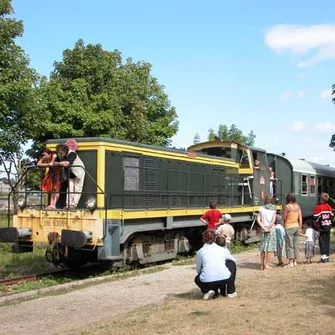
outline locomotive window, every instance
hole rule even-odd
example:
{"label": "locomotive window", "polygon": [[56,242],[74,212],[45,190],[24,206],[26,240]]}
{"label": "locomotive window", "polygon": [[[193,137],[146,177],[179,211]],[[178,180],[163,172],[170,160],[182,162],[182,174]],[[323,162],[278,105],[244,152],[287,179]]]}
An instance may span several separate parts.
{"label": "locomotive window", "polygon": [[310,176],[310,195],[315,195],[316,193],[316,183],[315,185],[316,177],[314,176]]}
{"label": "locomotive window", "polygon": [[307,196],[308,194],[308,176],[306,175],[301,175],[301,195],[303,196]]}
{"label": "locomotive window", "polygon": [[124,178],[124,190],[127,191],[135,191],[139,190],[139,158],[133,157],[123,157]]}
{"label": "locomotive window", "polygon": [[248,153],[246,150],[242,150],[241,152],[240,165],[241,168],[250,168],[249,158]]}

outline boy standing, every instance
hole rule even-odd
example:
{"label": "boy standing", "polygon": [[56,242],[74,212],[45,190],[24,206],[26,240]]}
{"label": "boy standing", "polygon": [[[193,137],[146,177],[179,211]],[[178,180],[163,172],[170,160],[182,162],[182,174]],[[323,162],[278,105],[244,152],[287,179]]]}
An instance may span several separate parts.
{"label": "boy standing", "polygon": [[226,241],[226,248],[228,248],[231,252],[231,241],[233,237],[235,232],[234,229],[230,223],[231,221],[231,215],[229,214],[225,214],[223,215],[222,216],[222,220],[223,224],[220,225],[217,229],[218,235],[221,236],[225,237]]}
{"label": "boy standing", "polygon": [[312,220],[308,220],[304,223],[303,227],[306,229],[305,234],[300,234],[300,236],[302,236],[306,238],[305,243],[305,256],[306,260],[305,263],[312,263],[312,258],[314,257],[315,253],[315,239],[316,233],[314,229],[312,227],[313,223]]}
{"label": "boy standing", "polygon": [[206,213],[201,216],[200,220],[205,224],[207,224],[207,229],[211,229],[214,230],[216,229],[216,225],[220,220],[222,214],[217,208],[217,204],[215,201],[211,201],[209,205],[210,209]]}
{"label": "boy standing", "polygon": [[281,216],[282,215],[277,214],[276,217],[275,225],[276,239],[276,254],[278,258],[278,262],[277,266],[284,266],[283,259],[285,256],[285,232],[283,220]]}

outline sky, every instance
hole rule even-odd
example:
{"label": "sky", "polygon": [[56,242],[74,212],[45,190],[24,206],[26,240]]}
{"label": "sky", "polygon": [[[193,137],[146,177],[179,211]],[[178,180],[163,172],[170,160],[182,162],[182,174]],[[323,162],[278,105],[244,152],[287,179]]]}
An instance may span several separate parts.
{"label": "sky", "polygon": [[24,21],[24,36],[17,40],[31,59],[31,66],[40,73],[48,76],[53,68],[53,62],[61,60],[63,50],[74,47],[76,41],[81,38],[87,43],[100,44],[107,50],[119,50],[125,58],[130,57],[135,61],[144,61],[152,64],[152,74],[163,85],[172,105],[176,107],[179,123],[179,131],[173,138],[173,146],[185,148],[192,144],[195,134],[199,134],[202,141],[206,141],[210,127],[217,131],[219,124],[234,124],[246,134],[252,129],[256,135],[255,145],[273,153],[285,153],[290,156],[335,167],[335,153],[329,146],[331,136],[335,131],[335,107],[331,98],[331,88],[335,81],[335,2],[328,0],[320,1],[277,1],[235,0],[179,1],[135,0],[122,1],[106,0],[33,0],[12,0],[16,18]]}

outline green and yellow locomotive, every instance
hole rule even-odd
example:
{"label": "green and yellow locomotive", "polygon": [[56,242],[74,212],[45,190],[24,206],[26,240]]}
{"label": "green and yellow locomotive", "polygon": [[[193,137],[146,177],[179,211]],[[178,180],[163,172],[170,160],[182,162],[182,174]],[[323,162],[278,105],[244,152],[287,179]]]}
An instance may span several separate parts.
{"label": "green and yellow locomotive", "polygon": [[[77,152],[85,166],[86,176],[80,201],[76,209],[64,209],[64,196],[58,201],[56,210],[46,210],[47,196],[40,191],[40,201],[31,203],[29,193],[38,191],[26,191],[17,214],[13,217],[13,226],[0,229],[0,241],[14,243],[16,251],[31,251],[36,243],[48,243],[46,254],[49,261],[71,267],[79,266],[88,262],[109,261],[118,266],[135,263],[145,264],[175,258],[178,253],[186,252],[201,245],[201,232],[206,228],[199,218],[208,208],[209,201],[216,200],[222,213],[232,213],[237,239],[243,241],[257,239],[255,230],[250,229],[265,194],[269,194],[270,178],[266,152],[260,149],[252,149],[241,144],[217,141],[201,143],[190,147],[186,151],[103,138],[77,138],[78,147]],[[65,143],[66,139],[48,141],[47,146],[53,151],[58,143]],[[279,209],[281,201],[278,182],[277,195]]]}

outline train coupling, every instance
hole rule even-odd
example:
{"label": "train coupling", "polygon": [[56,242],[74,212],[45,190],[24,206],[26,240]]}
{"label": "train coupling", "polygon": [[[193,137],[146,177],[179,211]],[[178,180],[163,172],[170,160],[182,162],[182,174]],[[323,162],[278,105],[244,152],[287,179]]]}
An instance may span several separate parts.
{"label": "train coupling", "polygon": [[30,228],[25,228],[7,227],[3,227],[5,228],[0,228],[0,242],[9,243],[13,243],[18,242],[19,239],[28,239],[32,236],[32,232]]}
{"label": "train coupling", "polygon": [[63,229],[61,235],[61,243],[69,247],[78,248],[83,248],[88,242],[92,240],[93,235],[91,231],[78,231]]}

